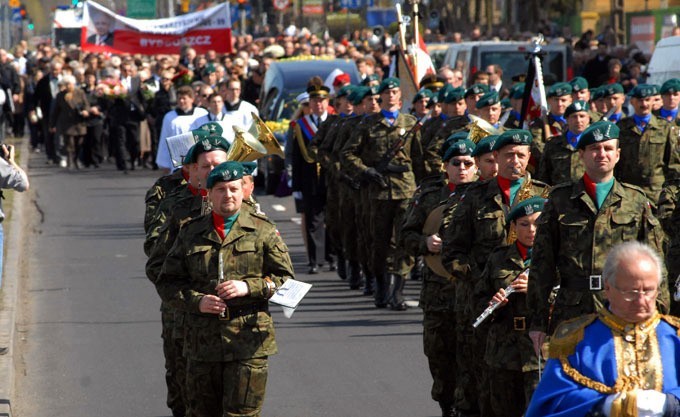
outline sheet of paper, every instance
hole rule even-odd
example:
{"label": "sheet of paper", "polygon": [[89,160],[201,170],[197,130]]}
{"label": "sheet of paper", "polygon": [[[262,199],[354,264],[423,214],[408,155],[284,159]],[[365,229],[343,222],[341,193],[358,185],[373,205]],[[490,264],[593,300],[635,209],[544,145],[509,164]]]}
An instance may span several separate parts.
{"label": "sheet of paper", "polygon": [[166,138],[168,148],[173,166],[177,168],[181,166],[188,151],[195,143],[194,135],[190,132]]}
{"label": "sheet of paper", "polygon": [[276,292],[270,299],[270,302],[289,308],[295,309],[313,285],[292,279],[288,279]]}

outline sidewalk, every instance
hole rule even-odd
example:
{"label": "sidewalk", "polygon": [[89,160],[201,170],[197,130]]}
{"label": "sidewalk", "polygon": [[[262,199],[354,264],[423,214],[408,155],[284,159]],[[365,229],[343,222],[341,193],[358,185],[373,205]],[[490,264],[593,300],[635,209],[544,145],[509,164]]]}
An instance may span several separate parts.
{"label": "sidewalk", "polygon": [[[21,265],[24,256],[31,256],[23,252],[25,233],[25,208],[30,201],[30,191],[25,193],[12,191],[14,195],[11,215],[4,224],[4,232],[6,253],[2,283],[0,290],[0,376],[0,417],[12,417],[12,401],[14,397],[15,367],[15,361],[14,340],[16,332],[16,324],[15,326],[19,279],[23,273]],[[19,163],[29,175],[27,162],[29,155],[28,138],[24,137],[16,144],[20,151],[21,159]]]}

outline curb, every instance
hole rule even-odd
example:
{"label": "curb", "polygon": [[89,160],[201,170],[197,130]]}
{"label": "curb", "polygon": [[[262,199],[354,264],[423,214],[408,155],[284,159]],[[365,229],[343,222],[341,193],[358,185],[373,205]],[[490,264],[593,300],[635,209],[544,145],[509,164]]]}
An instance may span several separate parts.
{"label": "curb", "polygon": [[[12,417],[12,402],[15,392],[15,346],[17,298],[20,277],[22,273],[21,266],[22,257],[26,255],[23,251],[25,229],[24,224],[25,210],[22,210],[29,198],[30,189],[28,192],[14,192],[14,196],[11,219],[5,225],[5,237],[4,246],[6,250],[2,280],[2,304],[0,310],[0,375],[4,376],[0,380],[0,417]],[[24,136],[20,141],[21,157],[21,165],[28,174],[28,161],[29,157],[28,142],[28,137]]]}

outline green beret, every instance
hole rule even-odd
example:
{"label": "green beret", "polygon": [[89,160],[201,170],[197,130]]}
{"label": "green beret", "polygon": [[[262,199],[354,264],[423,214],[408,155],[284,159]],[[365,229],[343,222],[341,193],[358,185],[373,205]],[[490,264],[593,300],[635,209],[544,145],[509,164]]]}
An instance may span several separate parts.
{"label": "green beret", "polygon": [[192,153],[192,161],[190,162],[196,163],[197,159],[200,154],[209,152],[217,150],[222,150],[225,152],[229,151],[230,146],[226,139],[225,139],[219,135],[211,134],[211,135],[201,139],[194,145]]}
{"label": "green beret", "polygon": [[525,84],[526,83],[522,82],[516,84],[511,87],[509,97],[512,99],[522,99],[524,94]]}
{"label": "green beret", "polygon": [[488,153],[492,152],[492,149],[495,143],[499,136],[500,135],[488,135],[480,140],[476,145],[474,150],[471,155],[474,157],[482,155]]}
{"label": "green beret", "polygon": [[587,145],[619,138],[620,129],[616,124],[606,120],[602,120],[592,124],[582,133],[577,146],[578,149],[584,149]]}
{"label": "green beret", "polygon": [[192,131],[193,138],[195,142],[187,152],[183,159],[183,164],[185,165],[190,164],[196,162],[193,155],[196,145],[196,143],[203,139],[211,135],[207,130],[199,129],[201,128]]}
{"label": "green beret", "polygon": [[444,103],[451,104],[449,103],[454,103],[464,99],[466,91],[465,89],[461,87],[456,87],[458,88],[451,88],[445,96],[444,99]]}
{"label": "green beret", "polygon": [[209,74],[217,72],[216,71],[216,69],[214,65],[212,64],[208,64],[203,70],[202,75],[205,76],[209,75]]}
{"label": "green beret", "polygon": [[367,86],[370,82],[375,81],[380,81],[378,75],[374,74],[372,74],[367,76],[361,81],[361,85],[363,86]]}
{"label": "green beret", "polygon": [[354,88],[352,92],[349,94],[348,98],[353,105],[359,105],[366,96],[371,94],[371,88],[364,86],[359,86]]}
{"label": "green beret", "polygon": [[349,101],[349,96],[350,94],[356,87],[352,85],[345,85],[340,89],[336,95],[336,99],[337,98],[347,97]]}
{"label": "green beret", "polygon": [[213,134],[222,135],[223,133],[223,129],[221,125],[217,122],[209,122],[202,125],[197,129],[191,132],[200,131],[208,132],[209,134]]}
{"label": "green beret", "polygon": [[391,89],[399,88],[400,86],[400,80],[397,78],[393,77],[389,77],[385,79],[384,79],[380,85],[378,89],[378,94],[381,94],[384,90]]}
{"label": "green beret", "polygon": [[590,108],[587,102],[582,100],[577,100],[567,107],[566,111],[565,109],[564,117],[567,118],[572,114],[579,112],[585,112],[589,111]]}
{"label": "green beret", "polygon": [[496,91],[491,91],[486,93],[481,97],[479,99],[476,103],[476,108],[479,109],[497,104],[500,102],[499,96]]}
{"label": "green beret", "polygon": [[524,73],[519,73],[521,74],[516,74],[511,77],[512,82],[525,82],[526,78],[526,74]]}
{"label": "green beret", "polygon": [[547,94],[547,98],[554,97],[560,97],[572,94],[572,86],[568,83],[564,82],[560,82],[553,85],[548,89]]}
{"label": "green beret", "polygon": [[680,92],[680,79],[676,78],[673,78],[668,80],[663,83],[660,89],[660,94],[664,95],[663,94]]}
{"label": "green beret", "polygon": [[452,157],[456,156],[471,155],[475,148],[475,143],[467,139],[462,139],[464,140],[459,140],[450,144],[443,157],[443,161],[449,161]]}
{"label": "green beret", "polygon": [[256,170],[258,165],[256,161],[251,161],[247,162],[240,162],[243,167],[243,175],[246,176],[252,176],[254,171]]}
{"label": "green beret", "polygon": [[609,84],[601,86],[600,85],[600,90],[603,98],[606,98],[611,96],[615,94],[623,94],[624,90],[623,86],[619,83],[611,83],[613,84]]}
{"label": "green beret", "polygon": [[468,88],[464,95],[464,99],[471,95],[486,94],[489,90],[489,86],[485,84],[474,84]]}
{"label": "green beret", "polygon": [[500,101],[503,110],[504,109],[512,108],[511,103],[509,98],[505,98]]}
{"label": "green beret", "polygon": [[422,99],[425,98],[431,99],[434,95],[431,90],[427,89],[422,89],[415,94],[413,99],[412,102],[413,103]]}
{"label": "green beret", "polygon": [[545,202],[548,200],[539,196],[533,196],[518,203],[513,207],[510,210],[507,216],[507,222],[514,221],[522,217],[531,215],[537,212],[541,212],[544,208]]}
{"label": "green beret", "polygon": [[444,142],[441,147],[439,151],[439,155],[443,157],[450,146],[454,143],[462,140],[466,140],[468,136],[468,131],[459,131],[450,135]]}
{"label": "green beret", "polygon": [[578,92],[582,90],[588,90],[589,88],[588,82],[585,78],[578,76],[569,81],[569,84],[572,86],[573,92]]}
{"label": "green beret", "polygon": [[521,129],[514,129],[506,131],[499,135],[492,148],[493,151],[496,151],[507,145],[524,145],[529,146],[532,142],[533,138],[531,133],[529,131]]}
{"label": "green beret", "polygon": [[439,102],[443,103],[445,100],[446,96],[450,91],[454,89],[454,87],[449,84],[445,84],[442,88],[437,91],[436,95],[439,101]]}
{"label": "green beret", "polygon": [[183,159],[183,165],[187,165],[193,163],[193,151],[195,147],[195,145],[191,147],[190,147]]}
{"label": "green beret", "polygon": [[230,182],[236,180],[242,179],[244,174],[244,167],[240,162],[232,161],[227,161],[216,166],[209,174],[207,180],[207,188],[213,188],[213,186],[220,182]]}
{"label": "green beret", "polygon": [[628,94],[630,97],[639,98],[644,98],[653,96],[659,94],[658,86],[653,84],[639,84],[632,89]]}
{"label": "green beret", "polygon": [[602,88],[598,87],[597,87],[590,89],[591,93],[591,101],[592,101],[604,98],[603,97],[603,93]]}

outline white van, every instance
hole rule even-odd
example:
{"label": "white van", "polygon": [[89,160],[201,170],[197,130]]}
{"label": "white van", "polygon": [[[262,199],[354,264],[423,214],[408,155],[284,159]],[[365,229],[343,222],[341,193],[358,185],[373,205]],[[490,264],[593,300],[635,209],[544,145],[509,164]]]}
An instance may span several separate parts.
{"label": "white van", "polygon": [[673,36],[661,40],[657,43],[648,66],[647,72],[649,75],[647,79],[647,83],[660,85],[667,80],[671,78],[680,78],[680,36]]}

